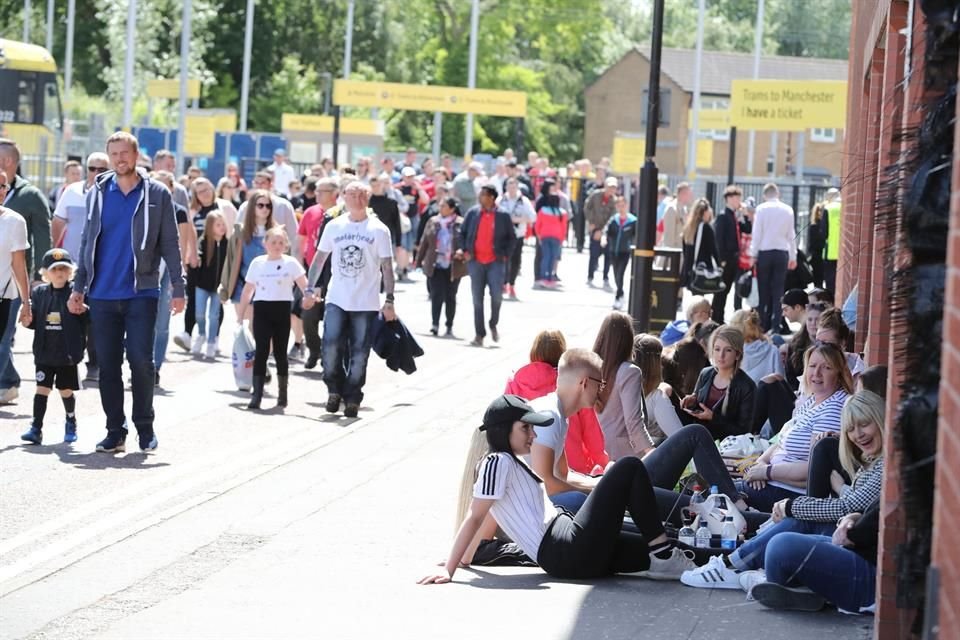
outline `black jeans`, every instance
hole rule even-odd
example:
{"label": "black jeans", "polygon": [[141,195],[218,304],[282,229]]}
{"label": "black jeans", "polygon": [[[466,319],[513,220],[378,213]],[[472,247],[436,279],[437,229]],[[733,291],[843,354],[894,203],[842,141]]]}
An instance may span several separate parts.
{"label": "black jeans", "polygon": [[610,259],[610,248],[601,246],[601,241],[593,238],[591,233],[589,245],[588,279],[592,280],[596,271],[600,265],[600,257],[603,256],[603,282],[609,281]]}
{"label": "black jeans", "polygon": [[844,478],[845,482],[849,484],[851,480],[841,464],[839,457],[839,438],[833,437],[825,437],[812,448],[809,459],[807,486],[807,496],[821,498],[835,497],[830,482],[831,471],[837,470]]}
{"label": "black jeans", "polygon": [[290,315],[291,301],[255,301],[253,307],[253,333],[255,341],[254,376],[265,376],[267,369],[267,360],[271,350],[272,343],[278,376],[288,376],[288,365],[287,350],[291,328]]}
{"label": "black jeans", "polygon": [[516,280],[520,273],[523,247],[524,245],[524,238],[517,238],[514,247],[510,261],[507,282],[510,286],[515,286]]}
{"label": "black jeans", "polygon": [[738,271],[738,258],[735,256],[728,259],[723,268],[723,276],[724,289],[714,294],[712,304],[712,319],[719,324],[724,324],[726,302],[730,291],[735,281]]}
{"label": "black jeans", "polygon": [[701,425],[691,424],[668,437],[651,453],[643,460],[653,485],[663,489],[672,490],[677,484],[690,461],[694,460],[698,472],[712,485],[716,485],[720,491],[736,502],[739,496],[733,481],[708,430]]}
{"label": "black jeans", "polygon": [[788,262],[788,252],[781,250],[759,251],[757,262],[757,282],[759,293],[759,313],[762,329],[767,331],[774,327],[778,327],[782,318],[781,301],[784,292]]}
{"label": "black jeans", "polygon": [[196,285],[188,282],[185,287],[186,299],[186,305],[184,319],[184,331],[191,336],[196,323],[195,315],[196,299]]}
{"label": "black jeans", "polygon": [[323,302],[318,302],[308,310],[303,310],[301,316],[306,346],[311,356],[320,357],[322,349],[322,340],[320,336],[319,327],[320,323],[323,319],[324,311],[325,306]]}
{"label": "black jeans", "polygon": [[750,433],[759,434],[765,422],[769,419],[772,429],[769,437],[779,433],[785,423],[791,418],[796,401],[796,395],[784,379],[771,383],[760,381],[757,385],[757,390],[755,396],[754,423]]}
{"label": "black jeans", "polygon": [[621,299],[624,295],[624,285],[625,273],[630,263],[631,253],[613,253],[612,256],[614,275],[616,286],[616,297]]}
{"label": "black jeans", "polygon": [[447,330],[452,328],[456,311],[456,300],[460,279],[451,281],[451,268],[435,267],[432,275],[429,279],[431,295],[432,326],[439,327],[440,317],[442,308],[445,307],[446,324]]}
{"label": "black jeans", "polygon": [[[651,483],[643,463],[637,457],[627,457],[616,462],[604,475],[574,517],[565,512],[555,518],[548,528],[537,554],[537,563],[550,575],[561,578],[582,579],[602,577],[616,573],[642,571],[649,568],[649,556],[648,541],[655,539],[664,533]],[[640,534],[622,531],[624,510],[629,512]]]}

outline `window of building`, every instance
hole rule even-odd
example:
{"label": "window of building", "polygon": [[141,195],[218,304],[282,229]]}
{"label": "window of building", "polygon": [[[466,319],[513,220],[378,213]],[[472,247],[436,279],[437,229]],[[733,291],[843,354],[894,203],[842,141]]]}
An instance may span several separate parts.
{"label": "window of building", "polygon": [[[701,111],[714,110],[729,110],[729,99],[723,98],[701,97]],[[701,139],[711,139],[717,141],[729,141],[729,129],[705,129],[701,128],[698,137]]]}
{"label": "window of building", "polygon": [[810,134],[810,141],[816,143],[832,143],[836,142],[837,132],[835,128],[812,128]]}

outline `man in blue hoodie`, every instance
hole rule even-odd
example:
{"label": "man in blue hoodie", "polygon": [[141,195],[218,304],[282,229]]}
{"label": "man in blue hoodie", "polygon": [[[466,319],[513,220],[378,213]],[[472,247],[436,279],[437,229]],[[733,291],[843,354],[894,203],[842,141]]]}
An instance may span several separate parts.
{"label": "man in blue hoodie", "polygon": [[184,284],[176,219],[170,193],[165,187],[137,169],[138,140],[127,132],[117,132],[108,138],[106,148],[113,170],[98,177],[86,198],[86,217],[69,311],[78,314],[84,312],[84,295],[89,301],[92,334],[97,345],[100,368],[99,386],[101,401],[107,420],[107,437],[95,447],[102,452],[123,452],[128,431],[124,409],[124,393],[121,368],[125,347],[132,374],[133,418],[142,452],[156,450],[157,442],[153,427],[153,398],[155,375],[153,356],[153,335],[160,291],[159,265],[162,257],[170,274],[173,292],[170,308],[175,315],[184,309]]}

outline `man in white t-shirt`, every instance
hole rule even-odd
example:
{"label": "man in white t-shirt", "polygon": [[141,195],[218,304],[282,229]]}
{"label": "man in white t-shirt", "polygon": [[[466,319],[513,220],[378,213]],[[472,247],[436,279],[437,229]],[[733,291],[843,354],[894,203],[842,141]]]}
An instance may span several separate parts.
{"label": "man in white t-shirt", "polygon": [[93,152],[88,157],[86,163],[86,179],[69,185],[63,190],[57,201],[52,222],[52,238],[55,246],[60,246],[69,252],[73,256],[78,256],[80,252],[80,245],[86,213],[85,195],[88,189],[92,187],[96,178],[109,169],[109,160],[106,154],[102,152]]}
{"label": "man in white t-shirt", "polygon": [[[15,300],[29,300],[30,291],[25,255],[29,246],[26,222],[23,217],[11,209],[0,206],[0,336],[4,335],[8,322],[13,322],[11,307]],[[5,172],[0,171],[0,204],[6,198],[9,188],[13,181],[8,178]],[[16,387],[0,390],[0,404],[9,403],[16,399],[18,392]],[[31,313],[30,304],[22,304],[19,313],[19,321],[29,324]]]}
{"label": "man in white t-shirt", "polygon": [[569,470],[564,449],[568,428],[567,417],[585,408],[593,407],[604,384],[601,378],[602,362],[599,356],[589,349],[568,349],[559,360],[556,392],[531,401],[530,406],[537,412],[550,414],[555,418],[550,425],[535,427],[537,436],[532,446],[529,461],[531,467],[543,480],[548,494],[554,504],[575,513],[582,506],[588,494],[596,484],[596,480]]}
{"label": "man in white t-shirt", "polygon": [[[393,250],[390,231],[378,218],[369,216],[367,207],[371,193],[370,187],[358,181],[348,183],[343,192],[347,214],[338,216],[327,223],[323,230],[314,263],[316,269],[321,269],[327,259],[331,258],[331,279],[326,296],[322,353],[323,375],[329,394],[325,409],[331,413],[338,412],[341,401],[345,404],[344,417],[356,418],[363,395],[367,363],[373,340],[372,327],[379,310],[388,322],[396,319],[394,308],[394,273],[392,268]],[[381,281],[386,295],[386,301],[381,308],[380,301]]]}
{"label": "man in white t-shirt", "polygon": [[273,157],[275,162],[267,167],[267,170],[273,174],[273,182],[278,193],[288,198],[291,196],[290,189],[290,183],[297,179],[294,169],[286,161],[286,153],[284,148],[279,148],[274,151]]}

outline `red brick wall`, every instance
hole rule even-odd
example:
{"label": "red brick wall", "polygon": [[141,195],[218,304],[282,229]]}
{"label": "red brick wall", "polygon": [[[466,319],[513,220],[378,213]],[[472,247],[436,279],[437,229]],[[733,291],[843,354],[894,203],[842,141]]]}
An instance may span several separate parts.
{"label": "red brick wall", "polygon": [[[960,548],[950,534],[960,530],[960,475],[956,472],[960,461],[960,427],[955,417],[960,415],[960,162],[955,161],[953,166],[951,212],[947,263],[948,269],[944,319],[944,337],[942,353],[936,487],[935,493],[932,564],[940,570],[939,638],[960,638]],[[960,158],[960,136],[955,136],[954,158]]]}

